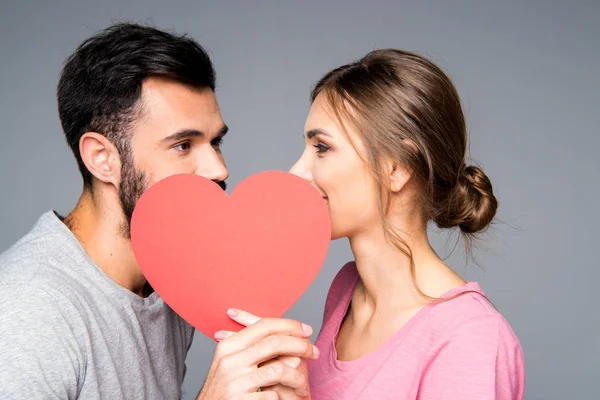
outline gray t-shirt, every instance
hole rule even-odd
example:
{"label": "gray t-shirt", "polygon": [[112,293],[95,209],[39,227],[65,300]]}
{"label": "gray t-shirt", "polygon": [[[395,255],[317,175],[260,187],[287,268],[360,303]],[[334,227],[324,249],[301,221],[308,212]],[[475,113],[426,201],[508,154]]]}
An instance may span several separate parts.
{"label": "gray t-shirt", "polygon": [[51,210],[42,215],[31,231],[0,256],[0,399],[179,399],[182,395],[182,384],[185,373],[185,358],[193,339],[194,329],[183,320],[154,293],[146,298],[140,297],[111,280],[88,256],[76,238]]}

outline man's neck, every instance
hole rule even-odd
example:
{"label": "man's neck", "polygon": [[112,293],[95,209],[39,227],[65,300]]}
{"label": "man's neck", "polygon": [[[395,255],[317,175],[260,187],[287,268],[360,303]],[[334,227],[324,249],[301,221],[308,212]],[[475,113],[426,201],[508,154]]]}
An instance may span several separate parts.
{"label": "man's neck", "polygon": [[138,265],[133,253],[130,239],[126,237],[123,227],[125,219],[118,202],[118,198],[114,199],[108,193],[97,193],[93,196],[90,190],[85,190],[74,210],[64,218],[64,222],[77,238],[88,255],[106,274],[110,278],[121,286],[142,297],[147,296],[151,290]]}

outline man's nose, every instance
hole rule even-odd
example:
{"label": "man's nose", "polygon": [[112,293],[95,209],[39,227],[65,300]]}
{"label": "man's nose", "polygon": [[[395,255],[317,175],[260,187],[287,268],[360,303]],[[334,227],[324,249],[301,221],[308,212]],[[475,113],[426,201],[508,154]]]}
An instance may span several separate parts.
{"label": "man's nose", "polygon": [[199,166],[197,169],[195,174],[212,180],[216,182],[225,181],[229,177],[229,173],[227,168],[222,157],[216,151],[212,150],[209,152],[204,152],[201,157],[198,164]]}

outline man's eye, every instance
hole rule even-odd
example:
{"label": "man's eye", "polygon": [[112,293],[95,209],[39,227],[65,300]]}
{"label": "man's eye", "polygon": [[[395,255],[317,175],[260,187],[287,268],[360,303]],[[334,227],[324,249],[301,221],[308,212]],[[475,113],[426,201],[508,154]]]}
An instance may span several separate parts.
{"label": "man's eye", "polygon": [[173,148],[180,151],[186,151],[190,150],[191,146],[191,142],[188,141],[177,144],[176,146],[173,147]]}
{"label": "man's eye", "polygon": [[315,145],[312,146],[316,148],[317,148],[317,153],[321,154],[329,150],[331,148],[325,144],[319,143]]}

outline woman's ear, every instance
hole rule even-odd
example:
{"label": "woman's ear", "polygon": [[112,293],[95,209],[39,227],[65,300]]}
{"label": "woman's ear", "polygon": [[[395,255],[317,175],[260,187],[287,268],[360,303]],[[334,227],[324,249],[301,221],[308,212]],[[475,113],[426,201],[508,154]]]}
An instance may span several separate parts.
{"label": "woman's ear", "polygon": [[412,174],[408,169],[401,164],[396,161],[391,161],[388,165],[390,188],[393,193],[399,193],[405,185],[410,179]]}
{"label": "woman's ear", "polygon": [[121,162],[119,153],[116,147],[104,136],[95,132],[86,132],[80,139],[79,144],[80,156],[85,166],[94,178],[104,183],[111,184],[118,190],[120,183]]}

